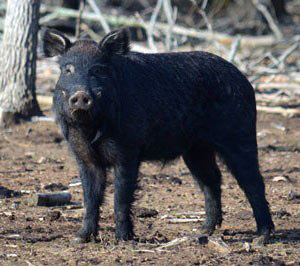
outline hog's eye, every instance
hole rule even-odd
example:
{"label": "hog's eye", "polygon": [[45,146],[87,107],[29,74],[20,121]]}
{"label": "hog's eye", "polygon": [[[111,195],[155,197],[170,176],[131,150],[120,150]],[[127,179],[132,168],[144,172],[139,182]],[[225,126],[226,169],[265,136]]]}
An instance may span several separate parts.
{"label": "hog's eye", "polygon": [[96,65],[92,67],[89,70],[89,76],[93,78],[97,78],[97,77],[99,78],[103,72],[103,67],[100,65]]}
{"label": "hog's eye", "polygon": [[73,74],[75,72],[75,68],[74,65],[70,64],[67,64],[63,69],[63,73],[69,75],[69,74]]}

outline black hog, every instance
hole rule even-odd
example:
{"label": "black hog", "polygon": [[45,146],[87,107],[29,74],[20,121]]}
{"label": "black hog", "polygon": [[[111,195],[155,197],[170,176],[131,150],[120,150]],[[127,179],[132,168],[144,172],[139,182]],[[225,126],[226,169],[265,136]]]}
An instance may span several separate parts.
{"label": "black hog", "polygon": [[137,184],[140,162],[151,160],[166,162],[181,156],[205,195],[206,221],[202,227],[210,235],[222,222],[221,199],[221,174],[216,163],[216,153],[222,157],[243,190],[252,207],[257,226],[258,233],[267,239],[273,226],[265,194],[264,182],[259,170],[256,135],[256,108],[253,88],[244,76],[234,65],[215,55],[205,52],[191,52],[148,54],[130,52],[127,30],[123,29],[111,32],[98,43],[84,38],[72,44],[69,39],[57,31],[44,29],[42,35],[45,56],[61,55],[59,62],[61,71],[54,94],[54,109],[57,121],[77,161],[83,186],[85,210],[82,228],[77,232],[77,241],[87,241],[98,233],[99,207],[103,200],[107,169],[113,168],[115,173],[114,213],[116,226],[115,233],[117,239],[128,240],[134,237],[131,209]]}

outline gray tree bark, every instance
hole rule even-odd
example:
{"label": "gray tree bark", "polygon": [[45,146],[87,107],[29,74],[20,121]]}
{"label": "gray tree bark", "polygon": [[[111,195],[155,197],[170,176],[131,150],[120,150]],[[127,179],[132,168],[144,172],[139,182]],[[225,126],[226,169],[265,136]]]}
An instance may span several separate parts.
{"label": "gray tree bark", "polygon": [[22,119],[26,119],[31,116],[41,114],[36,98],[35,90],[36,68],[37,38],[40,0],[8,0],[5,19],[3,40],[0,49],[0,126],[8,126],[14,123],[18,122]]}

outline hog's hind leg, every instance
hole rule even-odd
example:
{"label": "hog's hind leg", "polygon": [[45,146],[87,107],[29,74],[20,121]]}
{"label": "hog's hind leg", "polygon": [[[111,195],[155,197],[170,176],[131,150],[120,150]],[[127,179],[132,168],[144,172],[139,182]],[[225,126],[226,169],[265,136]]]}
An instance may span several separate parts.
{"label": "hog's hind leg", "polygon": [[237,142],[226,145],[221,148],[221,154],[241,188],[244,192],[253,210],[254,216],[256,221],[258,233],[264,238],[265,243],[268,239],[271,231],[274,227],[271,217],[268,203],[265,197],[265,187],[262,176],[259,169],[257,154],[257,146],[255,140],[248,140],[245,142],[235,140]]}
{"label": "hog's hind leg", "polygon": [[215,153],[212,147],[206,146],[203,145],[190,151],[183,155],[183,158],[186,164],[194,178],[197,182],[204,193],[205,201],[206,220],[202,228],[204,232],[210,235],[214,232],[216,226],[220,226],[222,222],[221,197],[221,174],[217,165],[215,157]]}

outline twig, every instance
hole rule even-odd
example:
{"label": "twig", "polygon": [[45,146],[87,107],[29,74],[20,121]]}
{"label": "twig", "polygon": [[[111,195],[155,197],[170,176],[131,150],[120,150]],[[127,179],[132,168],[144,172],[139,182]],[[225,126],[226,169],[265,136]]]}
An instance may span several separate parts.
{"label": "twig", "polygon": [[282,37],[282,33],[266,7],[259,1],[261,0],[252,0],[252,2],[255,6],[258,11],[260,11],[267,21],[270,27],[270,28],[273,32],[277,39],[283,38]]}
{"label": "twig", "polygon": [[211,23],[209,21],[205,11],[202,7],[199,11],[200,14],[203,18],[208,30],[213,34],[213,29]]}
{"label": "twig", "polygon": [[151,16],[150,21],[147,28],[146,27],[147,32],[147,36],[148,44],[151,50],[157,51],[157,47],[155,46],[153,36],[154,26],[156,22],[159,12],[162,6],[163,0],[158,0],[153,12]]}
{"label": "twig", "polygon": [[283,54],[278,58],[278,61],[277,65],[279,65],[279,64],[284,62],[288,56],[292,54],[294,51],[298,49],[300,44],[300,40],[298,39],[295,44],[292,45],[292,46],[285,50]]}
{"label": "twig", "polygon": [[[270,67],[264,69],[261,73],[257,74],[249,79],[250,82],[253,82],[266,74],[272,73],[273,74],[280,72],[280,70],[274,69],[284,62],[288,56],[292,54],[293,52],[299,48],[300,42],[299,38],[297,37],[296,43],[295,43],[287,49],[286,50],[277,60],[271,60],[274,62],[268,66]],[[262,60],[266,57],[264,56],[261,60]]]}
{"label": "twig", "polygon": [[203,10],[206,8],[208,1],[209,0],[203,0],[201,7],[202,11]]}
{"label": "twig", "polygon": [[233,43],[232,42],[230,53],[229,51],[228,60],[229,62],[233,62],[236,54],[239,49],[240,45],[241,37],[239,34]]}
{"label": "twig", "polygon": [[43,121],[48,122],[54,122],[55,120],[55,118],[54,117],[40,116],[34,116],[30,118],[30,121],[33,122],[41,122]]}
{"label": "twig", "polygon": [[87,0],[87,1],[91,7],[97,15],[101,24],[102,28],[103,28],[105,33],[106,33],[110,32],[110,28],[106,21],[105,17],[103,16],[101,11],[99,7],[97,5],[94,0]]}
{"label": "twig", "polygon": [[163,8],[167,19],[168,25],[169,26],[166,35],[166,47],[167,51],[170,51],[171,49],[171,42],[173,30],[174,24],[175,26],[175,21],[177,13],[177,9],[174,9],[174,12],[172,12],[172,8],[170,0],[164,0],[163,3]]}
{"label": "twig", "polygon": [[194,223],[202,221],[206,221],[205,220],[204,218],[175,218],[173,219],[169,219],[168,222],[171,223],[175,224],[176,223]]}
{"label": "twig", "polygon": [[78,16],[76,20],[76,31],[75,35],[76,39],[79,39],[80,35],[80,31],[81,21],[83,11],[85,7],[85,0],[80,0],[80,4],[79,9]]}
{"label": "twig", "polygon": [[190,237],[185,237],[187,236],[181,238],[177,238],[171,241],[156,248],[155,250],[159,251],[163,249],[172,247],[178,245],[191,239]]}

